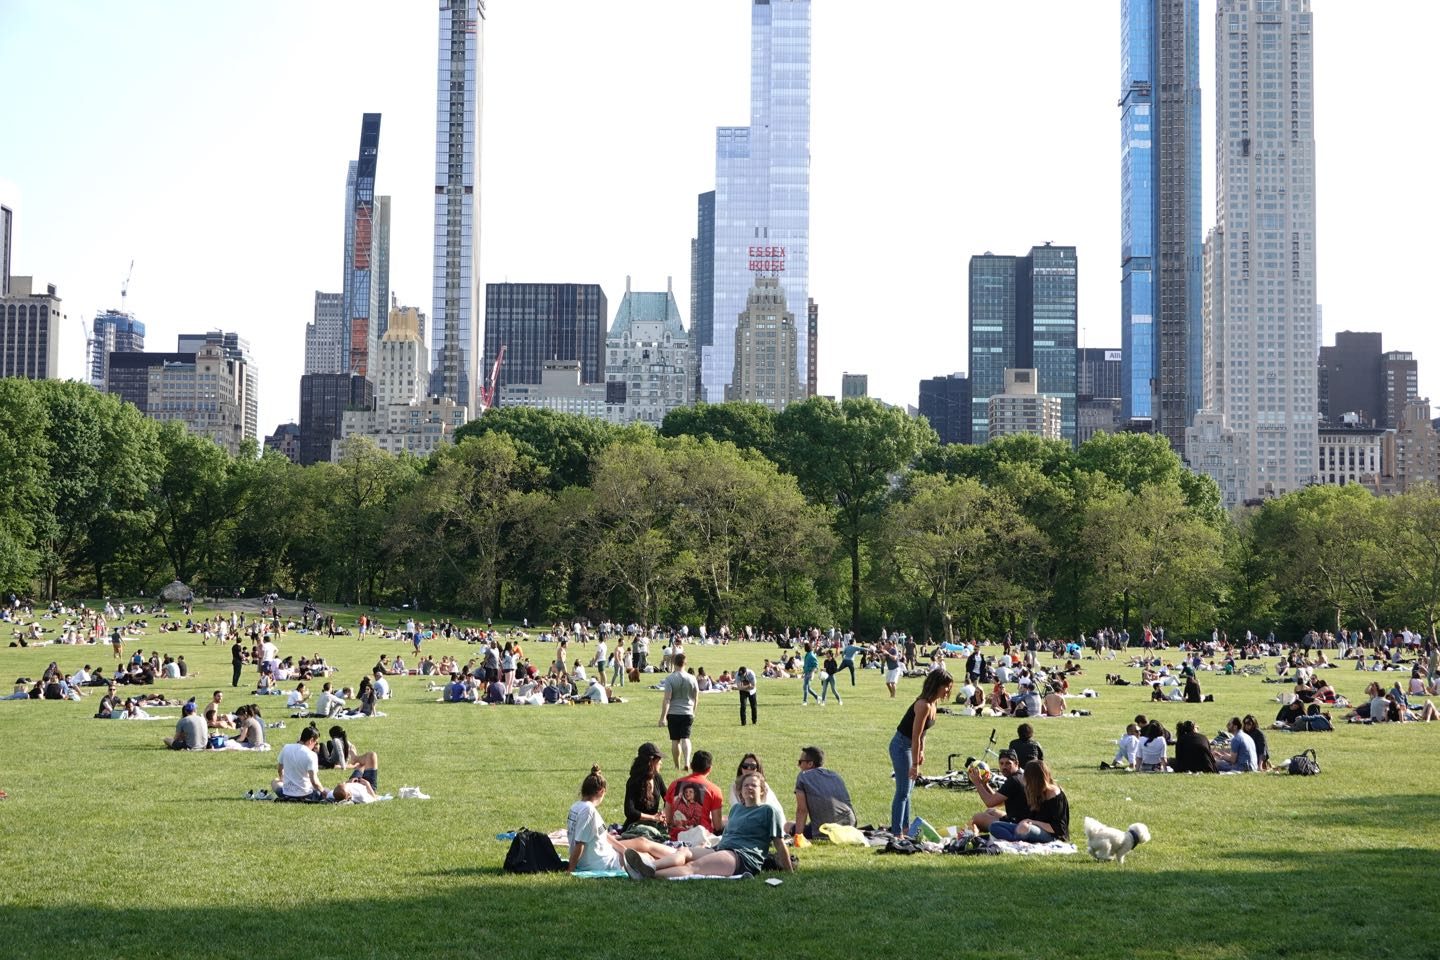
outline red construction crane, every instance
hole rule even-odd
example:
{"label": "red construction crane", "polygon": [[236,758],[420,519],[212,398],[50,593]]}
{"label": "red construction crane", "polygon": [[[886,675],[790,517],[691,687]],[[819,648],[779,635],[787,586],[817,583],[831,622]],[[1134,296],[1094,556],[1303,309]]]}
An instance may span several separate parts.
{"label": "red construction crane", "polygon": [[499,377],[506,351],[506,345],[501,344],[495,363],[492,368],[488,382],[481,388],[480,395],[482,412],[494,407],[499,383]]}

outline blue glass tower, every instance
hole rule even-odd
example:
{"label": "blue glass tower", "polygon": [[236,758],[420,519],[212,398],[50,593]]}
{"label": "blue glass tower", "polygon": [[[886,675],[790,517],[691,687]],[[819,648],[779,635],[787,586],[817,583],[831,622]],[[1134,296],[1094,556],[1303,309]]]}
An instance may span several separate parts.
{"label": "blue glass tower", "polygon": [[1123,381],[1122,416],[1126,419],[1146,419],[1178,449],[1183,448],[1184,432],[1198,409],[1203,392],[1203,250],[1201,238],[1200,107],[1198,36],[1199,0],[1122,0],[1121,154],[1122,332]]}
{"label": "blue glass tower", "polygon": [[[787,303],[797,310],[808,303],[810,97],[811,64],[811,0],[752,0],[750,126],[721,127],[716,130],[716,185],[714,202],[713,301],[708,344],[701,346],[701,378],[704,401],[722,402],[734,369],[735,329],[757,275],[779,277]],[[798,326],[797,369],[800,384],[807,383],[808,326]],[[705,334],[705,324],[696,315],[691,321]]]}
{"label": "blue glass tower", "polygon": [[369,113],[363,115],[358,159],[350,164],[347,182],[344,264],[342,299],[349,373],[361,376],[369,376],[369,361],[376,344],[376,323],[381,306],[377,302],[373,273],[376,265],[378,236],[375,221],[375,184],[381,115]]}

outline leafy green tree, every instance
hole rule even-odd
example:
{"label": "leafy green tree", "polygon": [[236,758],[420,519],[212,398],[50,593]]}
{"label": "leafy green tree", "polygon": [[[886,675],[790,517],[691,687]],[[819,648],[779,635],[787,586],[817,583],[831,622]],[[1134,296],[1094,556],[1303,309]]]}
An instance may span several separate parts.
{"label": "leafy green tree", "polygon": [[1257,549],[1264,556],[1279,592],[1290,600],[1300,620],[1327,612],[1333,618],[1334,630],[1340,630],[1348,615],[1362,618],[1373,632],[1378,632],[1378,614],[1388,587],[1387,580],[1391,567],[1383,547],[1379,500],[1359,485],[1315,485],[1263,503],[1252,526]]}
{"label": "leafy green tree", "polygon": [[593,458],[622,435],[623,430],[598,419],[548,410],[523,407],[498,407],[467,423],[456,431],[454,442],[458,444],[467,438],[494,432],[502,433],[512,440],[519,455],[544,467],[550,489],[557,490],[573,485],[589,485]]}
{"label": "leafy green tree", "polygon": [[37,547],[38,536],[53,515],[54,493],[50,487],[47,463],[53,449],[47,435],[50,425],[48,413],[35,388],[33,381],[9,378],[0,380],[0,590],[28,593],[34,578],[39,571],[41,555]]}
{"label": "leafy green tree", "polygon": [[787,407],[776,420],[777,447],[783,468],[796,477],[802,492],[811,501],[832,510],[833,526],[850,559],[850,620],[852,629],[860,629],[862,549],[869,544],[894,482],[916,459],[938,443],[938,437],[926,421],[867,398],[850,398],[839,404],[819,396]]}
{"label": "leafy green tree", "polygon": [[349,602],[374,604],[383,587],[386,570],[385,533],[392,509],[419,479],[421,462],[409,455],[394,456],[381,450],[365,437],[352,437],[345,442],[339,459],[326,472],[325,497],[329,521],[325,547],[334,559],[335,597]]}
{"label": "leafy green tree", "polygon": [[1222,540],[1220,534],[1186,503],[1185,495],[1174,477],[1143,484],[1135,492],[1113,485],[1085,503],[1082,543],[1094,569],[1096,586],[1103,594],[1121,598],[1123,619],[1128,629],[1130,610],[1138,612],[1140,623],[1161,622],[1184,629],[1209,621],[1213,614],[1213,587],[1222,564]]}
{"label": "leafy green tree", "polygon": [[1125,433],[1111,434],[1102,432],[1094,435],[1076,450],[1073,460],[1076,469],[1100,474],[1132,493],[1139,493],[1143,488],[1173,483],[1180,487],[1187,508],[1218,528],[1223,527],[1225,518],[1218,488],[1211,477],[1190,472],[1164,437],[1157,434]]}
{"label": "leafy green tree", "polygon": [[149,493],[154,534],[164,549],[174,578],[186,584],[195,583],[197,573],[208,572],[222,528],[231,517],[236,502],[229,472],[229,455],[210,438],[191,434],[180,422],[170,421],[160,425],[157,440],[163,466]]}
{"label": "leafy green tree", "polygon": [[1013,500],[1000,490],[988,490],[972,478],[951,479],[931,474],[912,474],[906,485],[903,498],[891,504],[884,518],[885,542],[899,578],[921,598],[927,640],[932,607],[939,612],[947,642],[955,639],[954,624],[957,614],[972,618],[975,614],[1011,606],[1027,588],[1014,575],[1049,546],[1042,534],[1021,515]]}
{"label": "leafy green tree", "polygon": [[1400,622],[1416,622],[1411,618],[1417,618],[1431,640],[1436,640],[1436,628],[1440,618],[1440,488],[1427,484],[1381,502],[1386,560],[1394,574],[1389,592],[1390,608]]}
{"label": "leafy green tree", "polygon": [[684,436],[730,443],[741,450],[753,450],[772,461],[777,460],[776,439],[776,414],[771,408],[759,403],[728,402],[719,404],[699,403],[692,406],[675,408],[667,414],[659,429],[662,437],[672,438]]}

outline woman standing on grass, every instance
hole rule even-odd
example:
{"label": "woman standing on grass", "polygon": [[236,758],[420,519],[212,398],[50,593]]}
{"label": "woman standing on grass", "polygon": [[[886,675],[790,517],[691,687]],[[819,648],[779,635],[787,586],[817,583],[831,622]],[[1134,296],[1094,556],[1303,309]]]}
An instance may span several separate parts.
{"label": "woman standing on grass", "polygon": [[924,761],[924,747],[927,730],[934,725],[938,701],[949,697],[953,683],[951,675],[944,668],[927,674],[919,697],[911,704],[902,718],[890,742],[889,750],[894,772],[895,794],[892,803],[890,825],[892,834],[900,836],[905,833],[911,818],[911,796],[914,782]]}

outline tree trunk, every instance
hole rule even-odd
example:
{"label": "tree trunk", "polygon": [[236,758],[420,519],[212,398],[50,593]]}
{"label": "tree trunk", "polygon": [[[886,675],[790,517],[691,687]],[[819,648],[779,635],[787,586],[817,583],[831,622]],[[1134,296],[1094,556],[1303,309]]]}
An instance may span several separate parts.
{"label": "tree trunk", "polygon": [[851,630],[859,633],[860,604],[860,577],[859,536],[858,534],[850,536],[851,571]]}

